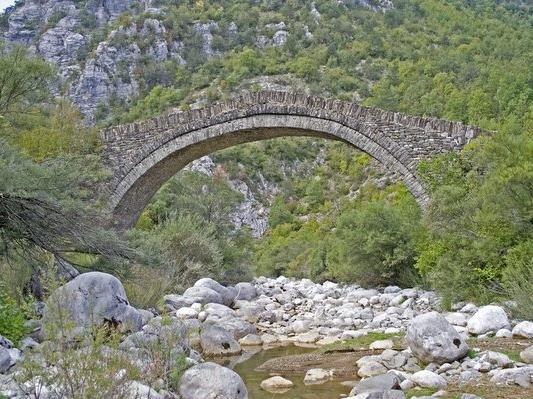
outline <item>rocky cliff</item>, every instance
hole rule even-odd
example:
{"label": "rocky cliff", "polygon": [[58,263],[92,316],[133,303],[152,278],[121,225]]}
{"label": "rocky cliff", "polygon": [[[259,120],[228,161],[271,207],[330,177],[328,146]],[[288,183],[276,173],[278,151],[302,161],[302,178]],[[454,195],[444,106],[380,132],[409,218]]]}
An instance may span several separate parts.
{"label": "rocky cliff", "polygon": [[[167,62],[171,65],[199,64],[243,44],[252,47],[284,46],[293,31],[301,29],[306,40],[313,40],[313,26],[301,26],[289,20],[250,27],[240,27],[235,21],[214,21],[199,13],[177,23],[169,7],[172,3],[162,0],[24,0],[7,10],[4,17],[3,36],[8,43],[20,43],[31,47],[33,51],[57,66],[59,79],[55,92],[68,97],[77,105],[90,123],[98,121],[98,109],[104,108],[114,101],[131,103],[158,72],[154,65]],[[393,7],[389,0],[342,0],[345,7],[359,6],[381,11]],[[315,25],[320,25],[321,15],[314,3],[309,2],[306,12],[310,13]],[[265,12],[269,12],[268,7],[274,9],[276,5],[266,6]]]}

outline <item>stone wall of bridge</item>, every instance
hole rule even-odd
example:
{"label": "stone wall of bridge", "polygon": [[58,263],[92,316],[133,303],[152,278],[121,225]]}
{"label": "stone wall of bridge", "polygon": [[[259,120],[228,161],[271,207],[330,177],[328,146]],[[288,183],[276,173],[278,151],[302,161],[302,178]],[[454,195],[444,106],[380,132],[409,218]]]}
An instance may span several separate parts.
{"label": "stone wall of bridge", "polygon": [[112,127],[101,131],[104,161],[113,173],[110,203],[117,229],[129,228],[135,221],[152,196],[164,182],[191,161],[199,157],[230,146],[247,142],[285,136],[314,136],[344,141],[364,151],[400,176],[420,203],[427,201],[427,196],[423,186],[417,177],[417,166],[419,161],[439,154],[460,149],[469,141],[481,133],[481,129],[460,123],[431,118],[410,116],[374,108],[363,107],[358,104],[287,92],[260,92],[246,94],[202,109],[166,114],[144,121]]}

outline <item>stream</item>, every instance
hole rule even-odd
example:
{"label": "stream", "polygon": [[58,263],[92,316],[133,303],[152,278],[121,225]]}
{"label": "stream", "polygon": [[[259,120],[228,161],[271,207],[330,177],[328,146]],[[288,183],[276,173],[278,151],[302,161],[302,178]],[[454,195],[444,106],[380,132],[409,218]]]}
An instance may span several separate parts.
{"label": "stream", "polygon": [[[342,394],[346,395],[350,392],[350,388],[341,384],[341,382],[347,379],[333,380],[322,384],[310,385],[305,385],[303,381],[305,374],[295,372],[273,373],[258,370],[259,366],[271,359],[287,356],[305,354],[315,351],[315,348],[308,348],[292,345],[280,346],[265,350],[258,348],[254,351],[246,353],[238,357],[214,360],[218,363],[227,367],[231,368],[240,375],[246,385],[250,399],[332,399],[340,397]],[[295,386],[285,393],[270,393],[265,391],[260,388],[260,383],[275,374],[279,375],[292,381]]]}

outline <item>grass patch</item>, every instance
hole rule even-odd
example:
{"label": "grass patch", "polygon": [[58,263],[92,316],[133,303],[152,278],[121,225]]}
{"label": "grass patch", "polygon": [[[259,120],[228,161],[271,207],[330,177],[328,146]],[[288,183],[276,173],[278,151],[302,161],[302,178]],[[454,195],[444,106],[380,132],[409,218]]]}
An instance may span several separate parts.
{"label": "grass patch", "polygon": [[[516,362],[520,362],[520,352],[522,351],[530,345],[533,345],[533,339],[526,339],[504,338],[491,337],[486,339],[480,340],[473,338],[467,340],[468,345],[472,348],[477,348],[481,351],[485,351],[488,350],[498,352],[507,355],[512,360]],[[476,356],[478,352],[474,352],[471,348],[467,355],[471,358]]]}
{"label": "grass patch", "polygon": [[[494,386],[490,381],[489,376],[485,375],[475,382],[471,382],[463,385],[453,384],[448,385],[446,389],[447,393],[440,399],[459,399],[464,394],[474,394],[485,399],[521,399],[532,398],[531,393],[531,388],[526,388],[515,385],[511,386]],[[415,387],[405,392],[407,398],[430,396],[438,390],[434,389]]]}
{"label": "grass patch", "polygon": [[170,385],[175,392],[178,392],[181,379],[186,370],[190,367],[188,363],[185,355],[181,354],[177,356],[174,367],[170,374],[169,378],[170,382]]}
{"label": "grass patch", "polygon": [[322,353],[350,351],[354,351],[364,349],[368,349],[369,345],[375,341],[381,340],[392,339],[394,343],[394,348],[403,349],[404,345],[403,341],[404,333],[393,334],[389,334],[377,332],[371,332],[366,335],[356,338],[347,339],[323,346],[318,351]]}
{"label": "grass patch", "polygon": [[470,348],[468,351],[466,356],[471,359],[473,359],[478,355],[479,351],[473,350],[475,349]]}
{"label": "grass patch", "polygon": [[499,352],[504,354],[508,356],[512,361],[516,362],[520,362],[522,361],[520,357],[520,352],[516,350],[500,350]]}

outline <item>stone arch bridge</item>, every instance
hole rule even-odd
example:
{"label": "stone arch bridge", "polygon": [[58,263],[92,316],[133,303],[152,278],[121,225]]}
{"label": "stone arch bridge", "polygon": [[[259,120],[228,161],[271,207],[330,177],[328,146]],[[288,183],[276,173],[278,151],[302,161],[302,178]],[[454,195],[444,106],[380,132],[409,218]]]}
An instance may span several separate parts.
{"label": "stone arch bridge", "polygon": [[312,136],[343,141],[365,152],[401,177],[418,202],[423,206],[428,199],[424,186],[417,176],[417,166],[420,160],[445,152],[459,150],[470,140],[481,133],[480,129],[460,123],[430,118],[409,116],[399,113],[364,107],[358,104],[287,92],[262,91],[257,93],[246,93],[240,96],[202,109],[167,114],[144,121],[112,127],[101,131],[104,163],[113,173],[109,204],[114,227],[119,230],[125,230],[133,226],[144,208],[161,185],[193,160],[218,150],[242,143],[285,136]]}

